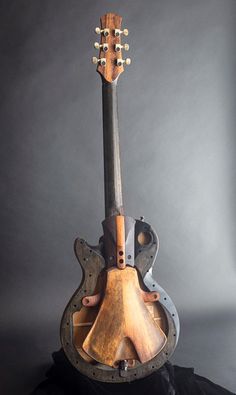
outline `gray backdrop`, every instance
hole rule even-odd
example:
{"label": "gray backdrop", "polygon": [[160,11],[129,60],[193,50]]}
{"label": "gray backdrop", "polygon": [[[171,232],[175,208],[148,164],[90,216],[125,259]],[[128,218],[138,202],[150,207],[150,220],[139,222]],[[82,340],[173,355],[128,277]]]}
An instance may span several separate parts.
{"label": "gray backdrop", "polygon": [[99,24],[99,17],[107,12],[117,12],[123,16],[123,26],[130,29],[129,42],[132,65],[126,68],[119,82],[119,105],[122,164],[126,213],[136,217],[142,215],[157,229],[160,239],[160,252],[154,272],[155,277],[173,299],[179,312],[182,326],[179,344],[172,361],[183,366],[193,366],[196,372],[235,392],[236,387],[235,368],[236,317],[235,282],[236,278],[235,145],[235,58],[236,0],[128,0],[113,1],[43,0],[39,1],[14,0],[0,1],[1,26],[1,201],[1,330],[2,394],[25,394],[43,379],[46,368],[51,362],[51,352],[59,348],[59,322],[65,305],[80,282],[81,272],[73,252],[73,241],[78,235],[95,244],[101,234],[101,222],[104,218],[101,107],[101,81],[89,59],[97,52],[92,47],[97,37],[92,29]]}

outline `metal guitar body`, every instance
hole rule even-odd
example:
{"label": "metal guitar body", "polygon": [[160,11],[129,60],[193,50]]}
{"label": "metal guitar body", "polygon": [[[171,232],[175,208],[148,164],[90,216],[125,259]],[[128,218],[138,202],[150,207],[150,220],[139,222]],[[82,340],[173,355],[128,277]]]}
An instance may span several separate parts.
{"label": "metal guitar body", "polygon": [[80,286],[74,294],[68,304],[64,312],[61,323],[61,341],[65,352],[72,365],[84,374],[92,379],[107,382],[123,382],[132,381],[144,377],[160,367],[167,361],[172,354],[177,344],[179,333],[179,321],[176,309],[171,299],[168,295],[152,277],[152,269],[157,255],[159,244],[157,234],[149,224],[140,220],[135,220],[135,253],[134,266],[137,270],[139,274],[140,282],[147,291],[157,291],[160,295],[160,300],[154,304],[157,306],[159,323],[162,327],[167,337],[167,341],[164,347],[158,355],[151,360],[143,364],[136,361],[134,368],[122,369],[122,366],[116,369],[106,366],[88,358],[83,351],[82,346],[84,340],[89,332],[98,313],[99,307],[90,308],[83,305],[82,300],[84,297],[96,294],[103,285],[103,278],[107,269],[104,257],[104,247],[102,242],[96,247],[92,247],[86,243],[83,239],[76,239],[75,244],[75,252],[83,272],[83,278]]}

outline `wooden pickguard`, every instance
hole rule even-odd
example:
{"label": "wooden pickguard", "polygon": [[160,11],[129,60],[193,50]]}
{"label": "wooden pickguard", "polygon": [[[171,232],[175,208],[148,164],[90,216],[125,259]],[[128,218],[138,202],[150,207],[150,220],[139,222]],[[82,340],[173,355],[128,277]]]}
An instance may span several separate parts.
{"label": "wooden pickguard", "polygon": [[[156,303],[144,303],[142,295],[143,291],[140,288],[138,277],[136,269],[127,266],[125,270],[113,269],[107,270],[107,278],[105,296],[98,311],[97,307],[92,310],[81,310],[80,314],[75,313],[74,318],[75,333],[74,338],[75,345],[81,350],[81,355],[85,357],[89,356],[96,361],[109,366],[116,366],[118,361],[125,360],[132,360],[131,365],[133,365],[133,360],[137,360],[142,363],[146,362],[154,357],[159,353],[166,343],[166,335],[159,325],[160,317],[154,317],[157,310]],[[90,330],[86,337],[88,326]],[[80,335],[77,329],[80,326]],[[85,338],[83,342],[81,340]]]}

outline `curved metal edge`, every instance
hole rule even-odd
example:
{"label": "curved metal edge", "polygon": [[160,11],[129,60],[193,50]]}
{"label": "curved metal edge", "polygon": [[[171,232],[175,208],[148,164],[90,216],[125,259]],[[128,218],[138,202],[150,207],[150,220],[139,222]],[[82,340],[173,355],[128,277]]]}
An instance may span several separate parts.
{"label": "curved metal edge", "polygon": [[180,330],[180,323],[178,313],[176,308],[172,300],[165,290],[154,280],[149,270],[144,277],[143,279],[144,283],[146,286],[150,291],[157,291],[160,295],[159,303],[161,304],[164,309],[168,312],[168,316],[170,317],[174,324],[175,330],[175,344],[176,346],[178,341]]}
{"label": "curved metal edge", "polygon": [[[66,347],[63,344],[63,347],[68,358],[72,365],[83,374],[91,379],[98,381],[104,382],[115,383],[120,383],[131,382],[145,377],[149,375],[153,372],[157,370],[164,365],[171,355],[174,349],[175,345],[175,339],[173,335],[176,329],[173,326],[173,322],[167,313],[168,324],[169,326],[168,340],[165,347],[163,349],[157,356],[150,361],[144,364],[140,364],[135,368],[128,369],[125,377],[121,377],[118,369],[110,368],[100,364],[94,365],[88,363],[84,361],[74,348],[72,343]],[[62,332],[62,338],[64,335]]]}
{"label": "curved metal edge", "polygon": [[152,234],[152,241],[149,246],[140,249],[140,247],[136,244],[136,255],[135,266],[143,278],[144,283],[150,291],[156,291],[160,294],[160,298],[159,302],[169,314],[174,323],[175,328],[176,346],[178,341],[180,329],[180,325],[178,313],[175,306],[173,302],[169,296],[163,288],[153,279],[152,274],[152,268],[155,262],[158,253],[159,247],[159,240],[158,236],[156,232],[151,225],[145,222],[140,220],[136,220],[136,231],[135,229],[136,242],[137,244],[138,233],[148,231]]}
{"label": "curved metal edge", "polygon": [[74,293],[67,305],[62,316],[60,328],[60,335],[61,343],[67,357],[74,367],[88,376],[88,366],[91,371],[91,365],[85,362],[79,354],[73,344],[73,315],[76,311],[80,311],[83,306],[82,303],[82,298],[87,295],[92,295],[95,289],[98,280],[98,276],[105,267],[105,260],[98,250],[100,250],[99,246],[93,247],[91,246],[82,239],[76,239],[74,247],[76,255],[82,269],[82,280],[80,286]]}

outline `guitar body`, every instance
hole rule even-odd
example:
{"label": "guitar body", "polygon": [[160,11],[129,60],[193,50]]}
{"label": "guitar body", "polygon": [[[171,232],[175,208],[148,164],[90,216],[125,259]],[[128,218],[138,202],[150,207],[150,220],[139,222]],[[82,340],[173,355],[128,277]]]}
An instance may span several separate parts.
{"label": "guitar body", "polygon": [[[151,273],[159,246],[157,234],[148,224],[140,220],[135,220],[135,266],[126,268],[136,273],[123,282],[132,286],[118,293],[115,298],[113,294],[107,298],[106,286],[108,283],[110,291],[116,289],[119,282],[116,277],[110,281],[109,273],[117,271],[121,273],[127,272],[123,270],[107,268],[103,254],[103,241],[96,247],[91,247],[82,239],[76,239],[75,244],[75,252],[83,272],[83,278],[80,286],[74,294],[65,309],[61,323],[61,341],[66,354],[71,363],[84,374],[93,379],[108,382],[123,382],[135,380],[149,374],[163,365],[172,354],[177,344],[179,333],[179,321],[176,309],[171,299],[168,295],[153,278]],[[143,302],[138,299],[141,309],[137,307],[137,301],[134,295],[138,287],[145,292],[157,292],[159,296],[158,301],[148,300]],[[147,360],[140,361],[143,345],[152,350],[148,343],[154,340],[156,355],[148,354]],[[100,294],[104,291],[95,306],[85,306],[82,301],[87,297]],[[123,360],[130,361],[129,369],[123,371],[118,368],[119,362]],[[100,359],[92,347],[108,351],[108,356],[103,352],[104,361]],[[127,334],[121,327],[125,316],[131,321],[127,329]],[[99,328],[96,328],[96,320],[101,323]],[[151,318],[152,327],[148,321],[147,317]],[[155,332],[155,324],[157,324],[157,329]],[[141,350],[138,354],[140,345]]]}
{"label": "guitar body", "polygon": [[152,277],[152,270],[158,251],[159,244],[157,235],[152,227],[141,219],[137,220],[124,214],[121,181],[117,103],[117,94],[116,90],[118,77],[124,70],[123,63],[129,64],[130,60],[122,60],[122,48],[128,49],[128,44],[121,45],[121,34],[128,35],[128,29],[121,30],[121,17],[114,14],[106,14],[101,19],[101,28],[96,28],[96,32],[102,35],[100,43],[95,43],[95,47],[100,49],[99,59],[93,57],[93,62],[98,64],[97,69],[102,78],[104,168],[105,206],[105,219],[102,224],[104,233],[100,238],[98,246],[90,246],[85,240],[78,238],[75,242],[75,253],[83,271],[82,283],[70,300],[64,312],[61,322],[61,344],[68,358],[74,367],[90,378],[106,382],[124,382],[136,380],[146,376],[161,367],[172,354],[177,344],[179,333],[179,320],[175,306],[168,295]]}

